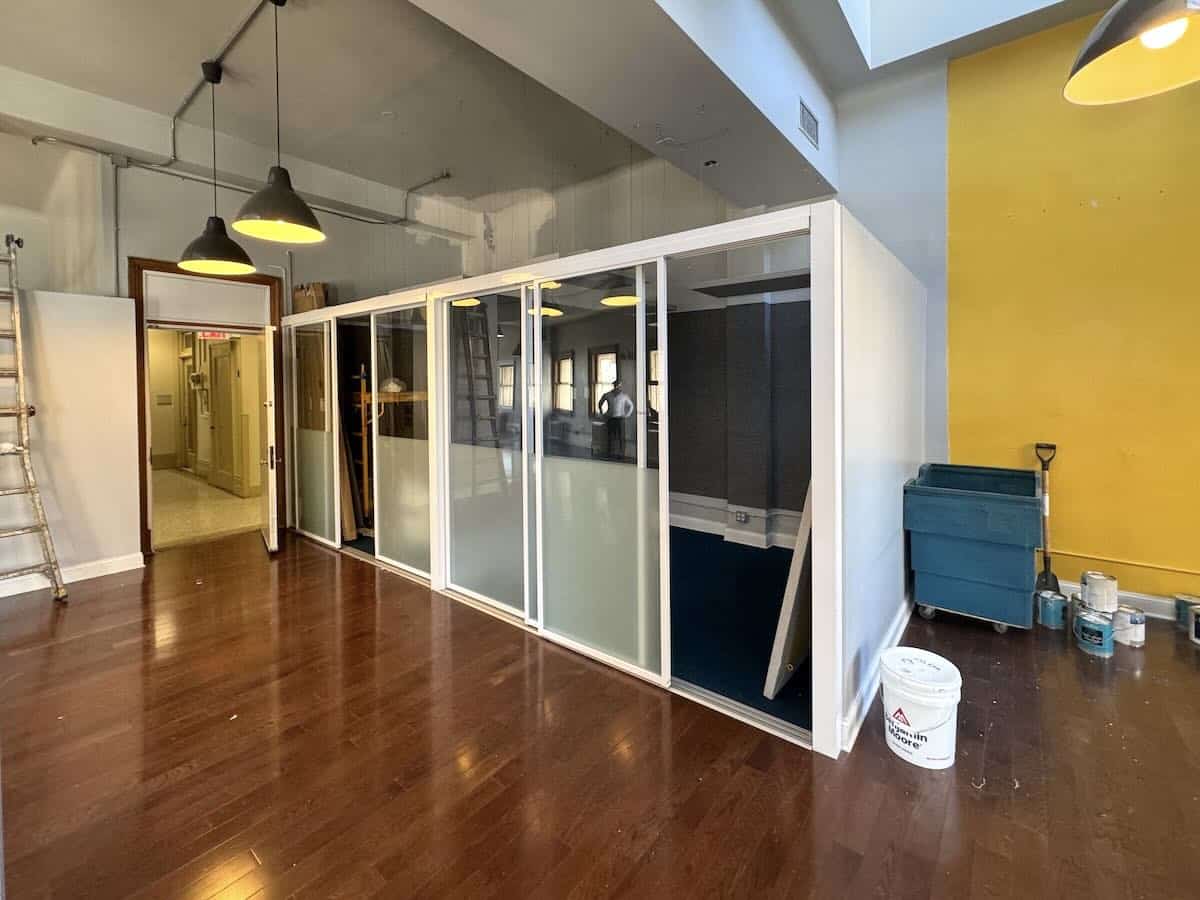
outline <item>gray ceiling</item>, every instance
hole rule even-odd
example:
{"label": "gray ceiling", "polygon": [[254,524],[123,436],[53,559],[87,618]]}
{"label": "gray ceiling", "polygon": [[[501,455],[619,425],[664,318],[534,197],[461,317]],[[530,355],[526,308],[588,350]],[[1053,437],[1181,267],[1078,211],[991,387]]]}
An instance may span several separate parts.
{"label": "gray ceiling", "polygon": [[[449,168],[456,178],[438,186],[438,193],[469,197],[523,187],[552,187],[582,180],[648,155],[605,125],[404,0],[291,0],[280,12],[283,141],[286,153],[401,188]],[[59,0],[15,5],[5,12],[5,65],[169,115],[199,77],[199,63],[216,52],[253,5],[253,0],[207,0],[187,3],[146,0]],[[268,147],[274,143],[274,96],[271,11],[269,4],[226,59],[226,77],[217,94],[220,130]],[[210,106],[204,97],[183,118],[207,126]]]}

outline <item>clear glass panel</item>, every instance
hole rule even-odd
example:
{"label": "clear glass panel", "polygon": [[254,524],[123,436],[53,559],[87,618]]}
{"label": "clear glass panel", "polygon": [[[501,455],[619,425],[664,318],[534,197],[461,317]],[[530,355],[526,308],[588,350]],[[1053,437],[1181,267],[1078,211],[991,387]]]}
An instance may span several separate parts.
{"label": "clear glass panel", "polygon": [[487,597],[523,614],[525,608],[524,503],[525,490],[522,469],[522,390],[516,375],[523,353],[520,288],[500,293],[451,301],[448,309],[447,356],[449,363],[449,582]]}
{"label": "clear glass panel", "polygon": [[661,672],[658,541],[658,475],[648,464],[651,442],[657,445],[657,429],[649,431],[644,389],[638,383],[647,370],[647,303],[654,301],[646,287],[655,283],[655,265],[573,278],[542,292],[543,463],[542,522],[545,629],[654,673]]}
{"label": "clear glass panel", "polygon": [[296,421],[295,432],[297,521],[301,530],[330,541],[337,541],[334,483],[334,432],[329,399],[330,345],[328,322],[295,327],[292,334],[295,363],[295,386]]}
{"label": "clear glass panel", "polygon": [[375,512],[376,555],[428,574],[430,566],[428,399],[428,332],[425,307],[420,307],[375,314],[375,357],[372,402],[377,433],[376,464],[378,506]]}

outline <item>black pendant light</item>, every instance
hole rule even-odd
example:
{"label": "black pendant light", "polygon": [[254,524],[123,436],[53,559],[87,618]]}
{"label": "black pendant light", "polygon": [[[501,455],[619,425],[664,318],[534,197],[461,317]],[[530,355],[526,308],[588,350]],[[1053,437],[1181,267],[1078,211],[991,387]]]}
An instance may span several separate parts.
{"label": "black pendant light", "polygon": [[179,268],[192,273],[214,275],[245,275],[255,272],[255,267],[245,250],[229,237],[224,220],[217,213],[217,176],[216,151],[215,87],[221,81],[222,69],[220,62],[209,61],[202,64],[204,78],[210,85],[212,112],[213,215],[209,217],[203,233],[187,246],[178,264]]}
{"label": "black pendant light", "polygon": [[1106,105],[1153,96],[1200,80],[1200,0],[1120,0],[1107,13],[1088,36],[1072,68],[1063,92],[1066,99],[1079,105]]}
{"label": "black pendant light", "polygon": [[310,207],[293,189],[289,172],[281,165],[278,11],[287,0],[272,0],[274,17],[275,81],[276,95],[276,164],[270,168],[266,185],[247,200],[233,223],[234,229],[243,234],[266,241],[291,244],[307,244],[323,242],[326,237],[317,218]]}

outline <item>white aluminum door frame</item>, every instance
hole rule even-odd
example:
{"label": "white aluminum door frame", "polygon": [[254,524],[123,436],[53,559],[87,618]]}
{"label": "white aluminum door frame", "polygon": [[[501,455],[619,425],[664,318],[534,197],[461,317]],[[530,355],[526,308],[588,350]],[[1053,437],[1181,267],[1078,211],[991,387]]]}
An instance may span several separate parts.
{"label": "white aluminum door frame", "polygon": [[[373,457],[372,462],[372,500],[375,512],[374,533],[375,558],[389,566],[411,575],[424,582],[431,581],[431,573],[389,557],[381,552],[381,533],[379,491],[380,486],[379,463],[379,423],[380,413],[376,405],[378,401],[378,344],[377,317],[400,311],[422,309],[429,310],[425,300],[418,300],[406,304],[372,312],[370,316],[371,367],[370,382],[370,395],[372,399],[371,420]],[[427,313],[425,330],[427,369],[432,350],[431,345],[432,329]],[[429,414],[432,392],[427,390],[427,432],[432,429],[432,418]],[[435,518],[430,514],[430,553],[432,566],[433,548],[432,526]],[[430,479],[431,507],[434,482]],[[431,386],[433,380],[427,370],[427,379]],[[427,433],[427,445],[431,447],[430,434]]]}
{"label": "white aluminum door frame", "polygon": [[[497,287],[487,292],[447,293],[433,296],[430,302],[440,312],[441,336],[438,341],[440,358],[439,383],[446,386],[438,417],[441,423],[442,433],[438,448],[446,453],[430,453],[445,460],[438,473],[438,492],[441,507],[445,512],[438,530],[443,539],[442,568],[437,589],[444,590],[463,596],[512,621],[529,621],[528,556],[522,556],[523,606],[519,609],[476,591],[454,583],[450,577],[451,512],[454,499],[450,496],[449,453],[452,447],[455,394],[454,390],[453,353],[450,344],[453,338],[449,322],[450,311],[454,300],[495,294],[503,290],[521,290],[523,315],[526,284],[510,284]],[[525,510],[528,485],[522,480],[522,521],[524,526],[527,518]],[[525,472],[524,457],[525,436],[523,421],[521,448],[523,477]],[[469,371],[473,374],[473,361],[467,360]],[[522,537],[527,551],[528,534]],[[499,306],[497,302],[497,321],[499,316]]]}
{"label": "white aluminum door frame", "polygon": [[[543,513],[544,505],[544,436],[542,394],[539,388],[536,413],[537,437],[535,450],[537,575],[539,607],[537,630],[541,637],[629,674],[662,687],[670,685],[669,646],[669,627],[664,629],[663,622],[669,624],[669,578],[663,578],[664,567],[660,556],[659,578],[660,630],[660,672],[630,662],[554,631],[546,625],[544,612],[546,605]],[[569,278],[634,268],[639,302],[636,309],[635,364],[638,384],[635,394],[639,399],[635,412],[638,441],[637,454],[638,479],[642,479],[647,469],[645,387],[646,355],[646,298],[644,265],[657,265],[659,273],[665,269],[665,258],[659,257],[639,261],[627,266],[576,272]],[[535,368],[540,387],[541,373],[545,370],[542,341],[542,289],[539,281],[535,286]],[[660,447],[659,497],[669,477],[668,468]],[[663,516],[667,513],[669,537],[669,511],[660,506],[659,515],[660,555],[662,550]],[[659,313],[666,310],[665,291],[657,299]],[[658,318],[660,341],[665,334],[665,315]],[[587,377],[589,386],[592,377],[589,369]],[[661,287],[662,277],[656,284]]]}
{"label": "white aluminum door frame", "polygon": [[[535,306],[540,308],[540,283],[596,272],[629,267],[702,252],[712,252],[809,233],[811,241],[813,497],[813,749],[835,759],[841,752],[843,677],[842,619],[843,615],[842,422],[841,237],[840,204],[834,199],[810,205],[794,207],[585,253],[538,262],[432,286],[418,286],[354,302],[287,316],[284,325],[301,325],[390,308],[410,301],[427,300],[431,313],[431,394],[442,389],[443,366],[433,358],[442,352],[446,302],[452,296],[480,295],[519,285],[534,285]],[[446,461],[442,452],[431,455],[432,587],[446,588],[445,511],[439,507],[446,488]],[[661,566],[665,680],[669,680],[669,564]],[[671,378],[665,338],[666,315],[660,316],[660,390],[665,408]],[[669,552],[669,484],[660,467],[660,516],[663,537],[660,552]],[[660,465],[669,457],[665,418],[660,410]],[[666,266],[659,265],[660,306],[666,308]],[[438,441],[430,445],[441,448],[444,425],[439,416],[430,416],[438,424]],[[540,414],[535,421],[535,440],[542,441]],[[537,370],[537,404],[541,405],[541,369]],[[537,569],[540,574],[545,562],[538,552]],[[539,595],[539,616],[544,605],[544,596]],[[575,648],[588,655],[600,657],[584,648]],[[625,670],[617,661],[603,660]],[[533,329],[540,342],[540,328]]]}
{"label": "white aluminum door frame", "polygon": [[[331,341],[335,329],[334,320],[331,318],[293,324],[284,323],[287,351],[293,373],[292,385],[293,389],[292,396],[285,401],[291,412],[293,457],[286,462],[289,471],[296,465],[295,450],[298,446],[298,439],[294,432],[299,430],[298,395],[294,389],[297,354],[296,345],[296,333],[300,326],[322,323],[325,342],[323,360],[325,371],[325,428],[329,429],[333,406],[332,391]],[[294,531],[325,546],[340,549],[340,540],[336,542],[301,528],[300,480],[298,470],[292,480],[294,495],[290,498]],[[333,487],[335,534],[340,538],[341,531],[340,518],[340,485],[338,481],[340,475],[337,466],[336,432],[332,460],[334,480]]]}

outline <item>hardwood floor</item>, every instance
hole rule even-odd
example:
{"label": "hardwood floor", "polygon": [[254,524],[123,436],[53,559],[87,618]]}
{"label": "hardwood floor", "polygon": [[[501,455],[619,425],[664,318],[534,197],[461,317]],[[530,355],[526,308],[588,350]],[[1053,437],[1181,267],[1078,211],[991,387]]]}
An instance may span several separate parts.
{"label": "hardwood floor", "polygon": [[72,585],[72,605],[56,610],[42,593],[0,600],[0,729],[8,900],[43,897],[708,897],[1195,897],[1200,883],[1200,699],[1200,653],[1163,623],[1152,622],[1148,647],[1103,664],[1068,649],[1061,633],[997,635],[973,622],[914,620],[906,640],[951,656],[965,673],[958,764],[949,772],[921,772],[893,758],[883,746],[878,701],[852,755],[834,763],[592,662],[376,568],[295,538],[270,562],[253,534],[160,553],[146,570]]}

